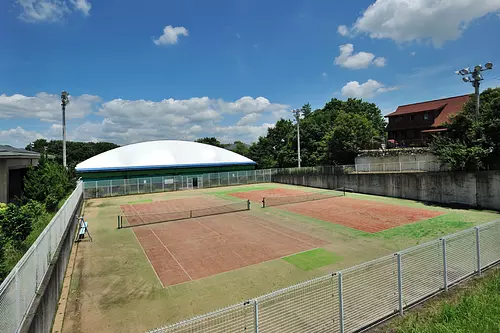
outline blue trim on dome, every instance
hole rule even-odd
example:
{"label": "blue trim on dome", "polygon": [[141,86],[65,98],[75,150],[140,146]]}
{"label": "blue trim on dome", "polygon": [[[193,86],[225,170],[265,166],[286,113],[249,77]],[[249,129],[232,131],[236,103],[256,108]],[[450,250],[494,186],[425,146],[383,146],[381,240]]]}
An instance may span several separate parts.
{"label": "blue trim on dome", "polygon": [[247,162],[230,162],[212,163],[190,164],[164,165],[140,166],[113,167],[101,168],[75,168],[76,171],[81,173],[90,172],[118,171],[124,171],[145,170],[164,169],[168,169],[198,167],[206,167],[223,166],[236,165],[240,166],[245,165],[255,165],[258,163],[251,161]]}

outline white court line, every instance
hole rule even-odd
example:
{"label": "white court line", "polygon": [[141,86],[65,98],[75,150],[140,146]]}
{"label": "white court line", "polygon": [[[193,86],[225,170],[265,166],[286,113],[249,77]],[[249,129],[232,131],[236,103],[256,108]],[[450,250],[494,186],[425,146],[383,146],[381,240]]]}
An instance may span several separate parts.
{"label": "white court line", "polygon": [[[189,278],[191,280],[193,280],[192,277],[191,277],[180,263],[171,252],[168,248],[161,240],[157,235],[152,229],[149,225],[148,227],[149,229],[162,245],[168,252],[171,256],[181,268],[184,272]],[[134,209],[138,214],[137,210]]]}

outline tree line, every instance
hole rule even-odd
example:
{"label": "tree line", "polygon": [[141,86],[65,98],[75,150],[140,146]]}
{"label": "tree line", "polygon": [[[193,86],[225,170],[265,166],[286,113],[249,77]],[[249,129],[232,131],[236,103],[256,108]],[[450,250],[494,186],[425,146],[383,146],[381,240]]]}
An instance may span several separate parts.
{"label": "tree line", "polygon": [[[330,100],[323,108],[312,111],[310,104],[306,104],[301,108],[300,123],[301,159],[301,166],[308,166],[344,164],[354,164],[354,158],[361,150],[380,146],[385,140],[385,122],[380,109],[375,104],[358,99],[350,99],[343,101],[335,98]],[[298,165],[296,120],[280,119],[275,125],[267,130],[267,134],[258,138],[258,140],[250,145],[246,145],[238,141],[229,147],[220,143],[215,137],[198,139],[197,142],[209,144],[232,150],[257,162],[259,168],[270,168],[293,167]]]}

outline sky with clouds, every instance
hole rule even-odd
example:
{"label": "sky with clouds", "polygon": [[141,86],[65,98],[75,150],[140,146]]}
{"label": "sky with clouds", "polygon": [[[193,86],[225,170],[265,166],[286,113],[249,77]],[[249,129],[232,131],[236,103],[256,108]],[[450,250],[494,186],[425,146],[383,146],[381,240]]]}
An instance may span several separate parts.
{"label": "sky with clouds", "polygon": [[[253,142],[279,119],[291,117],[290,110],[309,102],[313,108],[320,108],[331,98],[362,98],[377,104],[385,114],[402,104],[469,93],[474,89],[454,74],[457,69],[490,61],[500,66],[500,43],[495,42],[495,31],[500,31],[500,0],[388,0],[330,1],[279,0],[273,1],[249,0],[193,1],[183,0],[137,2],[128,0],[7,0],[0,3],[0,143],[21,147],[39,138],[61,138],[60,91],[67,90],[70,94],[70,104],[67,108],[68,138],[72,140],[93,141],[103,140],[123,144],[156,139],[177,139],[192,140],[205,136],[215,136],[225,143],[237,140]],[[486,73],[482,87],[500,86],[500,67]]]}

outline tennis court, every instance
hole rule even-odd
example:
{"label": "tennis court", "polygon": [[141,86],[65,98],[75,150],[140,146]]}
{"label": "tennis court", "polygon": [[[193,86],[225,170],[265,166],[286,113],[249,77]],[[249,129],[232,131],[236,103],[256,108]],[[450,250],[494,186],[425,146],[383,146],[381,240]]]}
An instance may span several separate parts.
{"label": "tennis court", "polygon": [[[161,282],[164,287],[202,278],[282,257],[295,253],[327,245],[326,241],[287,228],[264,219],[241,212],[247,205],[247,201],[223,205],[217,199],[196,197],[148,203],[121,205],[122,212],[133,215],[124,216],[128,223],[133,226],[133,231]],[[191,217],[199,211],[207,212],[209,216]],[[227,211],[228,207],[236,209],[241,207],[240,212]],[[174,217],[176,221],[167,221]],[[221,207],[226,210],[221,214]]]}
{"label": "tennis court", "polygon": [[323,191],[309,192],[290,189],[277,189],[232,193],[236,197],[241,198],[245,196],[255,202],[263,202],[265,207],[277,206],[277,208],[321,220],[360,230],[365,232],[374,233],[442,215],[444,213],[437,211],[396,205],[345,197],[342,191]]}

